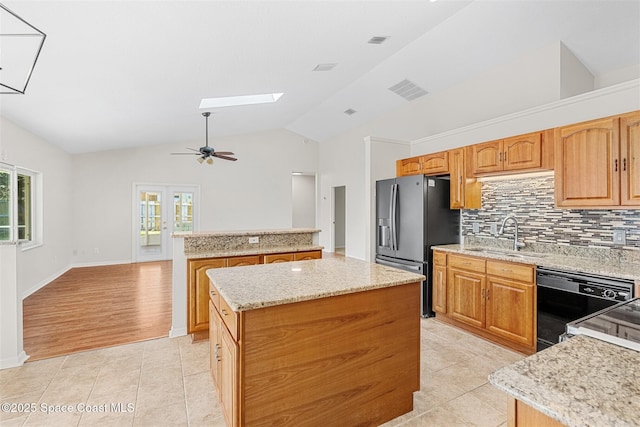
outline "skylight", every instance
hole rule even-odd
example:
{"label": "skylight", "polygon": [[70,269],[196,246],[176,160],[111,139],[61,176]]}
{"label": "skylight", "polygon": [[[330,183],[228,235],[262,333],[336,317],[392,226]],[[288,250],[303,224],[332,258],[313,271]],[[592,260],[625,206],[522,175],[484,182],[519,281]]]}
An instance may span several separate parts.
{"label": "skylight", "polygon": [[270,94],[247,95],[241,96],[222,97],[214,98],[206,98],[202,99],[199,108],[204,109],[234,106],[259,104],[276,102],[284,93],[272,93]]}

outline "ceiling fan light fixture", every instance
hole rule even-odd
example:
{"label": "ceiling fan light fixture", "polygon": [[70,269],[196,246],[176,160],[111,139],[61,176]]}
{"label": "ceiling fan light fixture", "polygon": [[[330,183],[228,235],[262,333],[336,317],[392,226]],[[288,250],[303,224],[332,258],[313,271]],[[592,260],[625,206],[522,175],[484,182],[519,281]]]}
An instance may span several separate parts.
{"label": "ceiling fan light fixture", "polygon": [[267,103],[273,103],[279,100],[283,93],[271,93],[267,94],[248,95],[240,96],[223,97],[213,98],[202,98],[199,108],[205,109],[225,107],[247,105],[251,105]]}
{"label": "ceiling fan light fixture", "polygon": [[207,164],[213,164],[213,159],[210,157],[206,160]]}
{"label": "ceiling fan light fixture", "polygon": [[200,164],[202,164],[204,160],[204,157],[198,157],[197,160]]}

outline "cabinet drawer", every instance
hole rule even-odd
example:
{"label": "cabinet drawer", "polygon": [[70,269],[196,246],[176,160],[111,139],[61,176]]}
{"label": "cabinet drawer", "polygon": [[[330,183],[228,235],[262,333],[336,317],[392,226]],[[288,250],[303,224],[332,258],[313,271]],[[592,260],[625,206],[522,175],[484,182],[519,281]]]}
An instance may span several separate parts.
{"label": "cabinet drawer", "polygon": [[227,263],[227,267],[234,267],[260,264],[260,255],[252,255],[250,256],[244,256],[232,257],[228,258]]}
{"label": "cabinet drawer", "polygon": [[210,281],[209,290],[209,297],[215,308],[219,311],[220,309],[220,299],[218,290],[216,289],[214,285]]}
{"label": "cabinet drawer", "polygon": [[264,263],[266,264],[284,262],[289,262],[294,261],[294,254],[292,253],[285,253],[281,254],[269,254],[264,256]]}
{"label": "cabinet drawer", "polygon": [[434,252],[433,255],[433,262],[435,265],[442,266],[446,266],[447,264],[447,254],[442,252]]}
{"label": "cabinet drawer", "polygon": [[529,265],[498,261],[488,260],[486,265],[487,269],[487,274],[491,275],[529,283],[534,283],[535,267]]}
{"label": "cabinet drawer", "polygon": [[238,322],[238,313],[232,310],[222,296],[219,300],[220,304],[220,315],[224,323],[228,329],[231,335],[236,342],[238,341],[238,332],[237,328]]}
{"label": "cabinet drawer", "polygon": [[322,252],[320,251],[306,251],[302,252],[298,252],[294,253],[294,260],[297,261],[306,260],[321,259],[322,257]]}
{"label": "cabinet drawer", "polygon": [[472,271],[481,273],[485,273],[485,260],[478,258],[465,256],[450,254],[448,257],[448,266],[454,268],[463,269],[468,271]]}

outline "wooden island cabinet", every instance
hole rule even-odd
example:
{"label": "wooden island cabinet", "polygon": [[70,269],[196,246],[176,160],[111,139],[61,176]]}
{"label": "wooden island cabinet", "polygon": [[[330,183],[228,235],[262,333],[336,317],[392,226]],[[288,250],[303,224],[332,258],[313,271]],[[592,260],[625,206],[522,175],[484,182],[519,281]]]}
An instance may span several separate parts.
{"label": "wooden island cabinet", "polygon": [[266,264],[240,269],[209,269],[211,320],[210,324],[211,372],[227,426],[254,426],[258,425],[303,426],[379,425],[412,410],[414,392],[420,389],[420,284],[424,276],[353,259],[321,259],[300,264],[300,271],[282,263]]}
{"label": "wooden island cabinet", "polygon": [[261,264],[265,263],[297,261],[323,258],[321,250],[250,255],[246,256],[239,256],[187,259],[187,314],[188,318],[187,325],[187,334],[194,334],[193,340],[206,339],[208,333],[210,313],[209,306],[209,280],[206,274],[206,270],[219,268],[244,266]]}

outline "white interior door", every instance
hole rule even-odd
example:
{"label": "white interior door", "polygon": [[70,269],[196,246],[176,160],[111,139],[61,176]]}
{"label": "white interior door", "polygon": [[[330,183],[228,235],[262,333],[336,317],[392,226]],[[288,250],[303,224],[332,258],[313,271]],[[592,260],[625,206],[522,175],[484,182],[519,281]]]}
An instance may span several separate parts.
{"label": "white interior door", "polygon": [[136,185],[134,209],[134,222],[135,262],[166,260],[171,259],[172,253],[172,232],[193,231],[197,228],[196,202],[199,188],[192,186]]}

